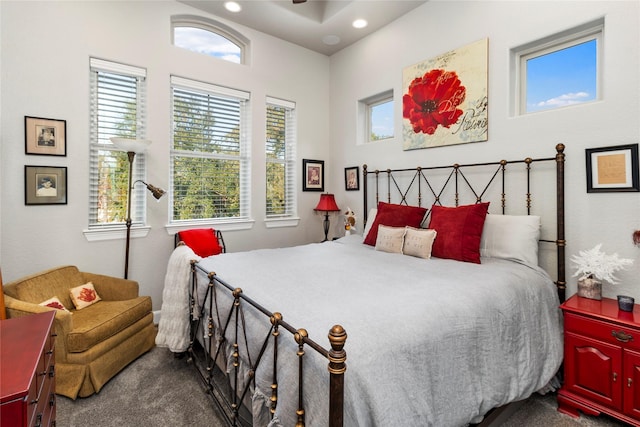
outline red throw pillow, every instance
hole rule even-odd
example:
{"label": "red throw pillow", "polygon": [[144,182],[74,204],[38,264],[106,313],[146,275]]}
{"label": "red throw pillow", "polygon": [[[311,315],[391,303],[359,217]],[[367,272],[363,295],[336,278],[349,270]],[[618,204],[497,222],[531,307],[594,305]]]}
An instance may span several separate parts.
{"label": "red throw pillow", "polygon": [[207,229],[192,229],[178,232],[181,241],[182,241],[189,247],[199,256],[204,258],[210,256],[220,254],[222,251],[215,233],[215,230],[209,228]]}
{"label": "red throw pillow", "polygon": [[365,238],[364,243],[372,246],[376,245],[379,224],[392,227],[403,227],[407,226],[419,228],[427,211],[427,208],[402,205],[379,202],[375,219],[369,232]]}
{"label": "red throw pillow", "polygon": [[451,259],[480,264],[480,244],[485,220],[489,205],[489,202],[455,207],[446,207],[434,205],[431,211],[431,220],[428,228],[437,230],[437,237],[434,242],[432,252],[433,257]]}

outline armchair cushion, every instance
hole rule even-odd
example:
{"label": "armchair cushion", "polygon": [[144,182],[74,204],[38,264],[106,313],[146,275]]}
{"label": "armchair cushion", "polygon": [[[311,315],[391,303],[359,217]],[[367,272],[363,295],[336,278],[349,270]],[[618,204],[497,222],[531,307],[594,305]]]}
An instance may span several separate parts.
{"label": "armchair cushion", "polygon": [[85,351],[115,334],[127,328],[151,311],[151,301],[149,297],[139,297],[134,299],[122,301],[101,301],[83,309],[74,312],[74,324],[79,325],[67,334],[67,350],[71,353],[79,353]]}

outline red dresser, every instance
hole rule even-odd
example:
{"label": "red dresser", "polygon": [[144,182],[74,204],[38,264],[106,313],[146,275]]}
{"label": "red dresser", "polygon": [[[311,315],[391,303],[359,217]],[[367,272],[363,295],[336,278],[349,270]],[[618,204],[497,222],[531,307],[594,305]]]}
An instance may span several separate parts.
{"label": "red dresser", "polygon": [[54,345],[55,335],[53,331],[54,311],[0,321],[0,427],[37,426],[55,426],[56,405],[55,390],[55,368]]}
{"label": "red dresser", "polygon": [[558,411],[576,417],[580,416],[578,410],[591,415],[607,414],[634,426],[640,426],[640,306],[636,304],[632,313],[619,310],[616,300],[604,298],[600,301],[582,298],[575,295],[561,305],[564,315],[564,383],[558,394]]}

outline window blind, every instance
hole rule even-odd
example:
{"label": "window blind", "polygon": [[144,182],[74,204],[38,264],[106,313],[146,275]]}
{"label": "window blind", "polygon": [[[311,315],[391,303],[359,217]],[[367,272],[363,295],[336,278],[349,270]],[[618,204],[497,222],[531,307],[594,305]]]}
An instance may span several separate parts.
{"label": "window blind", "polygon": [[296,216],[297,212],[296,202],[295,167],[296,156],[295,152],[296,144],[296,128],[295,103],[267,96],[266,124],[266,217],[271,218]]}
{"label": "window blind", "polygon": [[[129,165],[127,154],[117,149],[110,141],[110,137],[144,138],[146,124],[145,69],[92,58],[90,62],[90,155],[89,228],[97,228],[120,226],[126,221]],[[146,201],[143,185],[132,190],[131,214],[134,225],[145,223]],[[144,153],[139,153],[134,157],[132,180],[144,179],[146,170]]]}
{"label": "window blind", "polygon": [[250,156],[247,130],[249,93],[242,91],[172,76],[172,115],[171,190],[172,222],[214,219],[249,218],[250,184]]}

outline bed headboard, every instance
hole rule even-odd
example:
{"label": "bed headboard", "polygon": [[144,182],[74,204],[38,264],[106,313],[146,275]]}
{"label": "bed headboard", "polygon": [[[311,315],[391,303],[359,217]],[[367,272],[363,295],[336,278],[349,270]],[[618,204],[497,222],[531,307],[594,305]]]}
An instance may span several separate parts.
{"label": "bed headboard", "polygon": [[[453,206],[491,201],[491,213],[506,214],[531,214],[538,204],[544,205],[552,199],[544,196],[555,193],[555,205],[548,209],[555,213],[555,227],[546,227],[544,214],[541,242],[555,245],[556,284],[561,303],[565,300],[566,283],[565,278],[565,254],[564,165],[565,161],[564,144],[556,144],[556,156],[545,158],[528,158],[513,161],[501,160],[493,162],[422,167],[404,169],[368,170],[367,164],[363,165],[363,196],[364,204],[363,217],[366,224],[369,209],[376,206],[379,201],[409,205],[429,207],[435,204]],[[543,195],[537,199],[532,192],[535,183],[537,194]],[[536,187],[540,182],[545,182],[541,189]],[[554,236],[545,238],[545,233]],[[550,180],[548,175],[556,178]],[[429,218],[430,208],[426,214]],[[546,174],[546,179],[541,178]]]}

